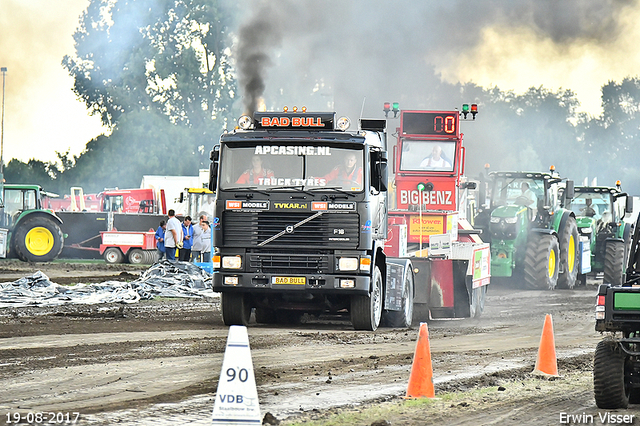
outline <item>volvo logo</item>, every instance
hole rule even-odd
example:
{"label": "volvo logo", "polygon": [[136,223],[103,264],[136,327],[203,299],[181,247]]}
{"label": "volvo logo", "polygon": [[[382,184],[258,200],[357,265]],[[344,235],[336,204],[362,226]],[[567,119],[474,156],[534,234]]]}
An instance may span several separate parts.
{"label": "volvo logo", "polygon": [[289,234],[292,234],[294,231],[294,226],[292,225],[287,225],[285,229],[285,232]]}

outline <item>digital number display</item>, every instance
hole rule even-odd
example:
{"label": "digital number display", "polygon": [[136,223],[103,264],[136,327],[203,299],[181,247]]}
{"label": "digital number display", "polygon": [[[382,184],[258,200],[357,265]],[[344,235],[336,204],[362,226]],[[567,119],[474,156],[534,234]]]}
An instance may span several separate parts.
{"label": "digital number display", "polygon": [[459,117],[457,112],[411,112],[403,111],[401,117],[401,133],[403,136],[408,135],[446,136],[454,137],[458,135],[458,129]]}

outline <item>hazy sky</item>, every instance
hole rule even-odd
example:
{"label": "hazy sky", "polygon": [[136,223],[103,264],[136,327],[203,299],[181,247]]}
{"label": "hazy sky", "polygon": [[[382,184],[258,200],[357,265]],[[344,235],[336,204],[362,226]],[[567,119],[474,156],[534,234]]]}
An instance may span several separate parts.
{"label": "hazy sky", "polygon": [[[552,0],[520,1],[483,0],[475,2],[416,1],[402,1],[411,13],[411,6],[428,13],[424,5],[438,5],[437,13],[448,13],[446,21],[435,20],[433,31],[440,32],[442,39],[455,39],[455,43],[442,45],[448,49],[432,49],[436,54],[425,58],[416,68],[432,65],[449,82],[470,81],[483,86],[497,86],[503,90],[525,91],[529,87],[542,85],[551,90],[570,89],[576,92],[584,110],[594,115],[600,115],[600,88],[610,80],[620,81],[627,76],[637,76],[640,69],[640,26],[633,24],[640,21],[640,6],[638,1],[614,0],[556,2]],[[7,67],[5,94],[4,139],[4,162],[16,157],[23,161],[33,158],[48,161],[55,159],[55,151],[80,154],[89,140],[104,132],[97,117],[88,116],[83,104],[76,99],[72,91],[72,80],[61,65],[62,56],[73,53],[72,35],[90,0],[0,0],[0,66]],[[421,24],[419,15],[406,12],[395,17],[384,11],[388,25],[378,29],[390,41],[398,32],[404,37],[411,33],[399,31],[400,26],[420,28],[420,33],[429,34],[430,29]],[[394,49],[394,44],[390,43],[370,53],[372,58],[380,58],[379,66],[387,70],[392,80],[394,64],[384,61],[388,49]],[[366,33],[353,31],[350,46],[359,45],[358,37],[369,37]],[[339,23],[338,14],[340,8],[330,8],[333,22]],[[500,11],[489,16],[479,16],[479,10]],[[403,40],[394,40],[397,49],[403,47]],[[366,17],[348,17],[352,23]],[[315,28],[313,38],[323,29]],[[342,53],[336,45],[335,55]],[[323,7],[322,1],[317,1],[317,7]],[[456,43],[463,48],[452,48]]]}

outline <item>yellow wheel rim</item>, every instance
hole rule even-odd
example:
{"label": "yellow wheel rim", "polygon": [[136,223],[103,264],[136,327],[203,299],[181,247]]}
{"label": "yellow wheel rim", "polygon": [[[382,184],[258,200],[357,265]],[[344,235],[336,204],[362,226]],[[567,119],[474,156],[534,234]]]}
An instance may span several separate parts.
{"label": "yellow wheel rim", "polygon": [[569,272],[573,272],[575,265],[575,261],[576,243],[573,235],[571,235],[569,240],[568,255],[567,264]]}
{"label": "yellow wheel rim", "polygon": [[550,254],[549,255],[549,264],[548,266],[549,278],[553,278],[555,274],[556,264],[556,254],[555,250],[551,250]]}
{"label": "yellow wheel rim", "polygon": [[34,255],[39,256],[48,254],[53,248],[55,240],[52,233],[47,229],[43,227],[34,227],[26,234],[25,241],[25,246],[28,251]]}

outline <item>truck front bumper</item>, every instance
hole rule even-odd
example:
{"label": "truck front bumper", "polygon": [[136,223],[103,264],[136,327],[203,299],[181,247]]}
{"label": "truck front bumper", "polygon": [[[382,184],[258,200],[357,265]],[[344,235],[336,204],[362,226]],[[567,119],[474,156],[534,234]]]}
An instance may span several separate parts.
{"label": "truck front bumper", "polygon": [[213,290],[217,292],[252,292],[256,291],[271,292],[298,292],[307,291],[327,293],[354,294],[368,294],[371,280],[369,276],[342,274],[295,275],[251,273],[221,271],[213,273]]}

